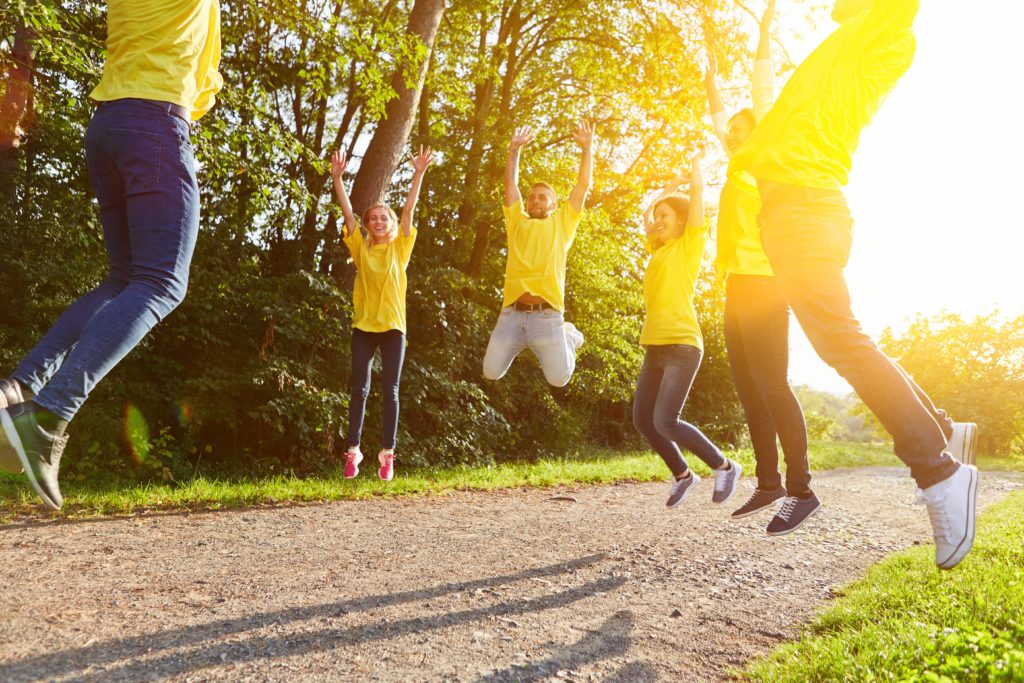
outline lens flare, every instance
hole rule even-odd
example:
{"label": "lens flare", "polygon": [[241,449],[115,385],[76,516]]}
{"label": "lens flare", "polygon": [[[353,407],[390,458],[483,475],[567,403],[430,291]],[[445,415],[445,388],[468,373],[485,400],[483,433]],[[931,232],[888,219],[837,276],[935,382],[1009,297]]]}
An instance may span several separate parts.
{"label": "lens flare", "polygon": [[149,454],[151,446],[148,425],[140,410],[130,403],[125,405],[123,421],[123,436],[125,444],[133,460],[138,464],[145,462]]}

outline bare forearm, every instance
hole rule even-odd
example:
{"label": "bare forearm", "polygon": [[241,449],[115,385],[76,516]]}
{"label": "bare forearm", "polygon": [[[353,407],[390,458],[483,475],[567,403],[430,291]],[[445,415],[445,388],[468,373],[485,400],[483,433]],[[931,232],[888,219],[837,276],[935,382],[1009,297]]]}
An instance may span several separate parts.
{"label": "bare forearm", "polygon": [[334,178],[333,183],[337,200],[342,209],[345,226],[345,234],[350,236],[357,228],[357,223],[354,214],[351,202],[346,192],[343,184],[341,178]]}
{"label": "bare forearm", "polygon": [[520,147],[510,147],[504,175],[505,193],[505,202],[506,206],[510,206],[520,199],[518,184]]}
{"label": "bare forearm", "polygon": [[691,166],[690,181],[690,209],[688,217],[688,225],[699,226],[703,224],[704,220],[704,180],[701,165],[698,161],[694,161]]}
{"label": "bare forearm", "polygon": [[404,236],[409,237],[411,234],[412,221],[421,188],[424,173],[415,173],[403,210],[400,222],[400,227]]}

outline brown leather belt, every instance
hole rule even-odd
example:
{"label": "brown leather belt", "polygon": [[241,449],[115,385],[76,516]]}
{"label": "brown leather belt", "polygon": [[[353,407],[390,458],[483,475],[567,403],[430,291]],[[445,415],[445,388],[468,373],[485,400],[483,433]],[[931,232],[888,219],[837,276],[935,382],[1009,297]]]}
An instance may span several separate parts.
{"label": "brown leather belt", "polygon": [[516,301],[513,306],[516,310],[530,312],[555,308],[547,302],[542,302],[533,304]]}

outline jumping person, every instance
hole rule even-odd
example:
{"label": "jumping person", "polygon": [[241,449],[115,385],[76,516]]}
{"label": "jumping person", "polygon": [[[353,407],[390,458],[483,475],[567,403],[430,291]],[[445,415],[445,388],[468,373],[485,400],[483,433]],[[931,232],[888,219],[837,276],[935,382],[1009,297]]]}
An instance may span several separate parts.
{"label": "jumping person", "polygon": [[504,377],[515,357],[528,347],[539,360],[546,380],[555,387],[566,386],[574,373],[577,351],[584,341],[583,335],[570,323],[564,321],[564,300],[566,260],[581,218],[585,200],[591,185],[594,126],[585,121],[579,125],[574,136],[582,151],[578,180],[565,203],[559,206],[553,189],[545,182],[536,182],[531,186],[524,209],[518,185],[519,150],[533,140],[533,131],[528,127],[517,128],[511,140],[504,178],[504,212],[508,244],[503,306],[489,341],[483,364],[483,373],[486,379],[496,380]]}
{"label": "jumping person", "polygon": [[[696,427],[681,420],[680,415],[702,359],[703,342],[694,304],[695,289],[707,237],[707,227],[704,222],[703,179],[700,164],[702,152],[693,157],[689,174],[680,174],[644,212],[646,238],[651,255],[644,273],[643,288],[646,313],[639,339],[646,352],[637,382],[633,405],[633,424],[661,457],[674,476],[666,504],[668,508],[680,505],[701,479],[688,468],[680,447],[692,452],[714,470],[715,481],[712,501],[721,504],[733,497],[742,467],[729,459]],[[675,194],[675,190],[689,180],[691,197]]]}
{"label": "jumping person", "polygon": [[421,147],[418,154],[410,159],[415,170],[400,220],[391,208],[383,204],[376,204],[363,211],[362,222],[369,234],[364,239],[342,180],[347,163],[344,151],[336,151],[332,158],[332,178],[337,198],[344,215],[344,241],[350,252],[356,269],[353,297],[354,310],[351,344],[352,377],[344,477],[355,478],[363,456],[359,448],[370,382],[370,368],[377,349],[381,350],[383,416],[382,425],[382,449],[379,454],[379,477],[387,482],[393,479],[399,404],[399,386],[406,345],[406,273],[416,238],[412,220],[425,172],[431,161],[433,151]]}
{"label": "jumping person", "polygon": [[958,463],[947,451],[947,435],[940,423],[944,418],[893,360],[884,355],[862,331],[852,312],[850,298],[843,272],[850,253],[853,221],[841,187],[846,185],[860,134],[912,61],[916,46],[912,30],[920,0],[836,0],[831,16],[841,25],[795,71],[775,104],[730,161],[730,175],[746,171],[757,179],[762,205],[759,217],[764,249],[788,302],[811,343],[822,358],[845,378],[893,437],[895,453],[908,465],[926,501],[936,545],[936,564],[945,570],[956,566],[973,546],[978,475],[974,466]]}
{"label": "jumping person", "polygon": [[[773,506],[778,500],[785,499],[782,509],[768,522],[767,534],[780,535],[795,530],[821,507],[810,487],[807,432],[802,409],[788,381],[789,307],[762,246],[756,218],[761,206],[756,181],[749,173],[741,172],[728,176],[720,197],[717,230],[716,268],[726,281],[724,332],[728,357],[738,395],[745,414],[756,463],[757,485],[751,497],[731,514],[734,519],[743,518]],[[770,110],[774,94],[773,71],[770,46],[770,30],[775,1],[770,0],[761,21],[751,89],[753,106],[727,118],[715,81],[716,63],[710,51],[705,82],[714,129],[729,157],[747,140],[760,119]],[[781,485],[777,436],[786,460],[786,486]]]}
{"label": "jumping person", "polygon": [[101,81],[89,96],[99,104],[91,119],[85,137],[86,161],[93,192],[98,203],[109,267],[108,278],[69,307],[8,378],[0,381],[0,462],[6,470],[24,470],[33,488],[49,508],[59,509],[63,502],[58,482],[59,462],[67,441],[65,430],[98,382],[184,299],[200,218],[199,191],[190,136],[191,124],[211,109],[223,82],[218,70],[220,55],[219,1],[215,0],[111,0],[108,4],[108,56]]}

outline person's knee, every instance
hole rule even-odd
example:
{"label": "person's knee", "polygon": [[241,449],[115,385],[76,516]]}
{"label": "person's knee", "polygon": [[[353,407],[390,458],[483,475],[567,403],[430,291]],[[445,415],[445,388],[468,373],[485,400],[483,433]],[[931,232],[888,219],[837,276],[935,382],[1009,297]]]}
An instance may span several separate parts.
{"label": "person's knee", "polygon": [[650,415],[641,411],[634,409],[633,414],[633,424],[635,429],[642,435],[646,437],[657,433],[654,427],[653,421]]}
{"label": "person's knee", "polygon": [[497,363],[485,358],[482,371],[485,379],[493,381],[499,380],[506,374],[507,368]]}
{"label": "person's knee", "polygon": [[571,379],[573,372],[572,368],[554,373],[545,372],[545,377],[547,381],[551,386],[559,388],[564,387],[568,384]]}

